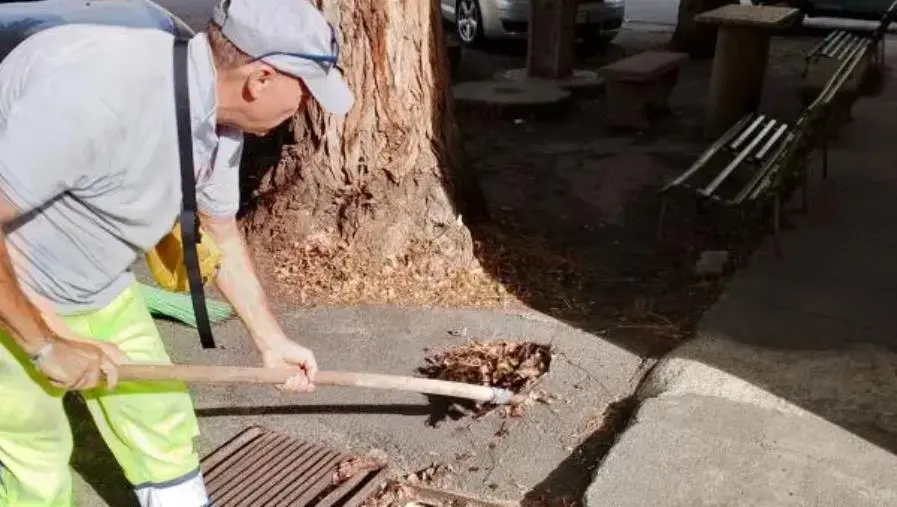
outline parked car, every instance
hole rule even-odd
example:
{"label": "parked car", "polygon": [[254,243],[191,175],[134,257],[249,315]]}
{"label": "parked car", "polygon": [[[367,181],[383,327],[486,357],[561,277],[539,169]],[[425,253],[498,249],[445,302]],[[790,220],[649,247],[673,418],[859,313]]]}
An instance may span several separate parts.
{"label": "parked car", "polygon": [[[793,7],[798,8],[807,16],[819,16],[873,20],[879,20],[894,0],[787,0]],[[781,0],[750,0],[756,5],[780,3]]]}
{"label": "parked car", "polygon": [[[475,46],[488,39],[526,38],[530,7],[530,0],[441,0],[441,9],[443,17],[454,25],[458,37],[464,45]],[[619,32],[623,24],[625,11],[624,0],[580,0],[577,10],[576,21],[577,36],[589,43],[600,45],[609,43]]]}
{"label": "parked car", "polygon": [[150,0],[22,0],[18,1],[0,0],[0,60],[4,57],[19,43],[35,32],[57,25],[77,23],[87,23],[160,29],[176,35],[191,36],[195,33],[188,25],[167,10]]}

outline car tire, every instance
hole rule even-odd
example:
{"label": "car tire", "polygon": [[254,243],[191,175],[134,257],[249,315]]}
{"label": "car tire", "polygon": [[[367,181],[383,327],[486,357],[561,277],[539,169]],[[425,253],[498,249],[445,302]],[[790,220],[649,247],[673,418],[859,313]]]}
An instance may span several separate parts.
{"label": "car tire", "polygon": [[457,0],[455,12],[455,31],[463,46],[474,48],[481,46],[484,41],[484,36],[483,23],[479,1],[477,0]]}

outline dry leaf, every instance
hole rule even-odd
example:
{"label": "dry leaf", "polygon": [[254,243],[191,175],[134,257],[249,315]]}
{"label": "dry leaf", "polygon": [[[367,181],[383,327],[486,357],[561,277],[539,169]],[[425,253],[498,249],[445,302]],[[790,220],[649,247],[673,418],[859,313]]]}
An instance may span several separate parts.
{"label": "dry leaf", "polygon": [[353,456],[339,463],[337,470],[333,475],[332,480],[332,484],[339,484],[348,480],[363,471],[374,470],[384,467],[386,465],[386,461],[373,456]]}

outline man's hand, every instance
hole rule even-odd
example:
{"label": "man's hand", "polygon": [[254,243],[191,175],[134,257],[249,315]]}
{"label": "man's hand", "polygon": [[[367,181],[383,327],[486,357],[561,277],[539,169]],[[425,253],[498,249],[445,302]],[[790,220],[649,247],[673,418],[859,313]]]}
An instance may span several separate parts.
{"label": "man's hand", "polygon": [[127,361],[125,357],[115,345],[73,336],[56,336],[50,340],[35,362],[37,369],[48,377],[52,385],[67,390],[82,390],[97,387],[103,380],[109,389],[114,389],[118,381],[117,366]]}
{"label": "man's hand", "polygon": [[279,368],[297,368],[297,374],[289,379],[286,383],[278,387],[281,391],[296,393],[310,392],[314,390],[314,378],[318,370],[316,361],[312,351],[287,338],[283,338],[268,340],[265,347],[262,351],[263,362],[266,367]]}
{"label": "man's hand", "polygon": [[[84,338],[73,334],[47,300],[26,287],[22,287],[22,291],[41,313],[44,323],[50,331],[46,334],[49,338],[44,347],[34,350],[34,346],[29,347],[32,354],[44,349],[35,365],[49,378],[51,384],[61,389],[80,390],[95,387],[99,384],[101,373],[105,378],[105,385],[112,390],[117,384],[117,365],[127,362],[124,354],[114,345]],[[18,255],[13,251],[11,257]]]}

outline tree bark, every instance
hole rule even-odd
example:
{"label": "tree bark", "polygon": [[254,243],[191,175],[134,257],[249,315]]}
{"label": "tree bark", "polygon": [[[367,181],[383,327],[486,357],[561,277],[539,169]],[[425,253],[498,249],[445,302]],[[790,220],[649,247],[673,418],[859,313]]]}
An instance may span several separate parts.
{"label": "tree bark", "polygon": [[400,273],[426,283],[476,265],[468,224],[487,218],[485,202],[477,180],[466,164],[449,94],[446,49],[439,7],[435,1],[379,0],[321,0],[318,6],[340,30],[340,66],[356,96],[356,104],[345,118],[331,117],[313,103],[276,134],[247,143],[244,189],[245,202],[242,223],[255,254],[283,283],[301,285],[309,297],[366,284],[388,283]]}
{"label": "tree bark", "polygon": [[573,74],[576,13],[579,0],[532,0],[530,4],[530,23],[528,33],[528,45],[527,64],[529,76],[553,79],[565,78]]}
{"label": "tree bark", "polygon": [[714,55],[716,42],[717,30],[715,26],[695,22],[695,18],[698,14],[729,4],[736,4],[739,0],[680,0],[677,24],[672,40],[673,49],[684,52],[695,58],[709,58]]}

